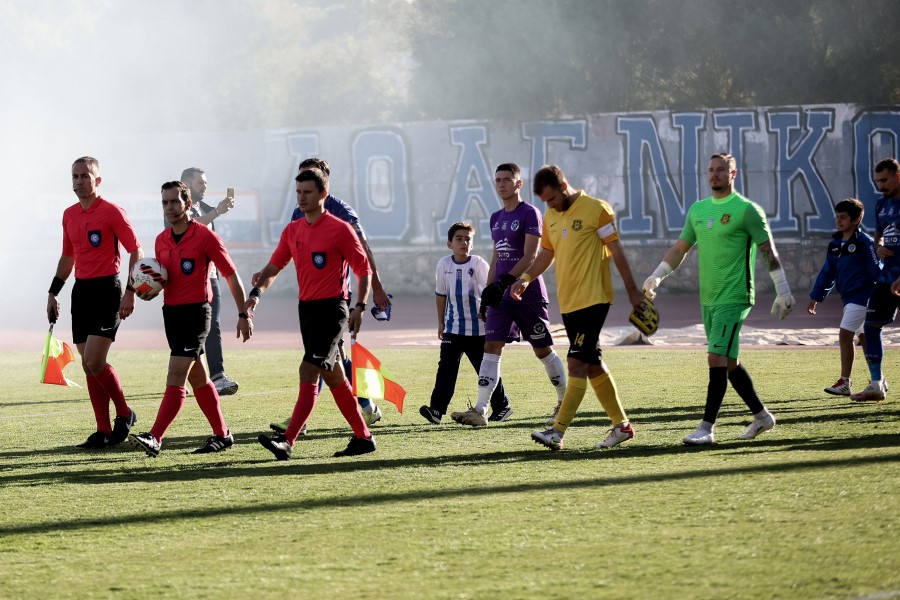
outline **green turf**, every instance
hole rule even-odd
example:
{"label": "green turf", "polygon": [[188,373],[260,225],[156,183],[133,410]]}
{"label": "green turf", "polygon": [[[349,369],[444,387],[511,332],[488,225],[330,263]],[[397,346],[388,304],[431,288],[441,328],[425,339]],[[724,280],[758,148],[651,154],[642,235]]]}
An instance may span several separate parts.
{"label": "green turf", "polygon": [[[3,381],[0,421],[0,597],[225,598],[264,597],[415,598],[900,598],[900,501],[900,412],[896,401],[861,406],[820,392],[837,377],[838,350],[745,350],[743,358],[763,399],[778,418],[778,428],[749,443],[735,439],[749,420],[745,408],[730,390],[717,427],[718,444],[711,448],[683,448],[679,440],[699,422],[707,377],[703,351],[612,348],[605,353],[638,434],[632,442],[610,451],[593,450],[609,426],[590,390],[560,454],[532,444],[528,432],[542,426],[555,398],[541,366],[529,351],[517,347],[504,354],[503,374],[515,411],[510,421],[478,431],[448,423],[430,427],[417,413],[431,392],[438,350],[382,350],[375,352],[409,391],[403,416],[384,403],[385,420],[375,427],[379,452],[351,459],[333,459],[331,453],[345,446],[349,433],[327,391],[312,416],[310,436],[297,442],[291,462],[277,463],[255,440],[269,422],[287,417],[296,397],[297,352],[243,349],[228,356],[229,374],[241,383],[241,392],[222,401],[238,445],[223,454],[191,456],[210,432],[192,397],[153,460],[125,445],[104,452],[80,452],[71,447],[91,433],[93,421],[85,390],[37,385],[37,357],[32,353],[0,353]],[[164,353],[114,351],[111,356],[139,418],[138,431],[150,429],[162,391],[167,357]],[[476,381],[468,364],[463,366],[453,410],[476,398]],[[884,368],[900,391],[900,364],[891,350]],[[857,387],[867,380],[861,358],[856,367]]]}

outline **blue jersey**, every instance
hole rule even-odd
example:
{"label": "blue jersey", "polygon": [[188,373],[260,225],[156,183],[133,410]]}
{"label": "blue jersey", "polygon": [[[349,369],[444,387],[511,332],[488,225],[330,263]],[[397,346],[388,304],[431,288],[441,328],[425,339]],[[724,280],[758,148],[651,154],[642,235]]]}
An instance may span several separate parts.
{"label": "blue jersey", "polygon": [[882,242],[885,248],[894,252],[893,256],[884,259],[880,282],[890,284],[900,276],[900,198],[889,198],[882,196],[876,203],[875,213],[876,217],[876,234],[882,236]]}
{"label": "blue jersey", "polygon": [[821,303],[833,289],[837,290],[844,305],[850,303],[865,306],[877,280],[881,273],[881,264],[875,252],[874,241],[871,236],[857,229],[848,240],[843,240],[841,232],[833,235],[834,239],[829,243],[825,262],[810,293],[810,299]]}
{"label": "blue jersey", "polygon": [[485,260],[479,256],[472,255],[464,263],[457,263],[452,255],[441,257],[437,264],[435,275],[435,295],[446,297],[447,301],[444,317],[444,332],[466,336],[485,336],[483,323],[477,317],[480,304],[481,293],[486,284],[489,266]]}

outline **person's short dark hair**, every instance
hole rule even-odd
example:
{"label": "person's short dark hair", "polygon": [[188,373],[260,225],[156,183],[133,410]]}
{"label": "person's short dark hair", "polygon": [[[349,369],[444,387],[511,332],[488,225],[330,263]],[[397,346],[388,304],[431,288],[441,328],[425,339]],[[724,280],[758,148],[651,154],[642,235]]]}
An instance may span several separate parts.
{"label": "person's short dark hair", "polygon": [[710,161],[719,158],[725,160],[728,165],[729,171],[735,171],[737,167],[736,160],[731,154],[722,152],[714,154],[710,157]]}
{"label": "person's short dark hair", "polygon": [[330,165],[326,160],[316,157],[312,157],[304,160],[299,164],[298,170],[311,169],[313,168],[318,169],[323,172],[326,176],[330,177]]}
{"label": "person's short dark hair", "polygon": [[502,171],[508,171],[512,173],[515,178],[521,178],[521,169],[517,164],[513,163],[504,163],[497,166],[494,173]]}
{"label": "person's short dark hair", "polygon": [[205,174],[205,170],[195,167],[191,167],[184,170],[181,175],[180,180],[185,183],[190,184],[193,180],[195,175],[200,174]]}
{"label": "person's short dark hair", "polygon": [[555,165],[544,165],[536,172],[533,178],[533,194],[540,196],[547,186],[554,190],[562,190],[562,183],[566,181],[565,175],[559,166]]}
{"label": "person's short dark hair", "polygon": [[892,174],[896,174],[900,169],[900,164],[896,159],[892,158],[885,158],[878,162],[874,169],[877,174],[886,170]]}
{"label": "person's short dark hair", "polygon": [[82,163],[86,164],[90,169],[96,173],[99,173],[99,162],[96,158],[89,156],[82,156],[73,161],[72,168],[75,164]]}
{"label": "person's short dark hair", "polygon": [[191,193],[188,185],[183,181],[170,181],[162,184],[161,191],[176,188],[178,189],[180,198],[185,202],[191,202]]}
{"label": "person's short dark hair", "polygon": [[862,202],[855,198],[848,198],[839,202],[835,205],[834,212],[837,213],[845,213],[854,221],[861,218],[864,214],[864,206]]}
{"label": "person's short dark hair", "polygon": [[474,226],[470,223],[465,221],[460,221],[462,222],[457,222],[450,226],[448,230],[448,242],[452,242],[456,232],[460,230],[466,230],[472,235],[474,234],[475,230]]}
{"label": "person's short dark hair", "polygon": [[310,168],[299,172],[295,179],[296,182],[312,181],[316,182],[316,185],[319,192],[325,192],[328,188],[328,175],[318,168]]}

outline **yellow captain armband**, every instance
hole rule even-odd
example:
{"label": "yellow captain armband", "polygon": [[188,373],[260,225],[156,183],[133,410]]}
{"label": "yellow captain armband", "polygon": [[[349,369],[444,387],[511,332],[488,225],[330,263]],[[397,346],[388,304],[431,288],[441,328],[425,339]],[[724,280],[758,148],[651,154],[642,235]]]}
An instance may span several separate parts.
{"label": "yellow captain armband", "polygon": [[531,282],[534,278],[526,272],[520,275],[519,278],[523,281],[527,282]]}

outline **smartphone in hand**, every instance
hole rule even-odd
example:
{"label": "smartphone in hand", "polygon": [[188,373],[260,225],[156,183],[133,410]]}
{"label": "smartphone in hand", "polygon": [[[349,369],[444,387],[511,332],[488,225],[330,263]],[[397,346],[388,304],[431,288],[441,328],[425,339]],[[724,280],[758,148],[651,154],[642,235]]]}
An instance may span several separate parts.
{"label": "smartphone in hand", "polygon": [[234,188],[227,188],[227,190],[226,197],[234,199]]}

